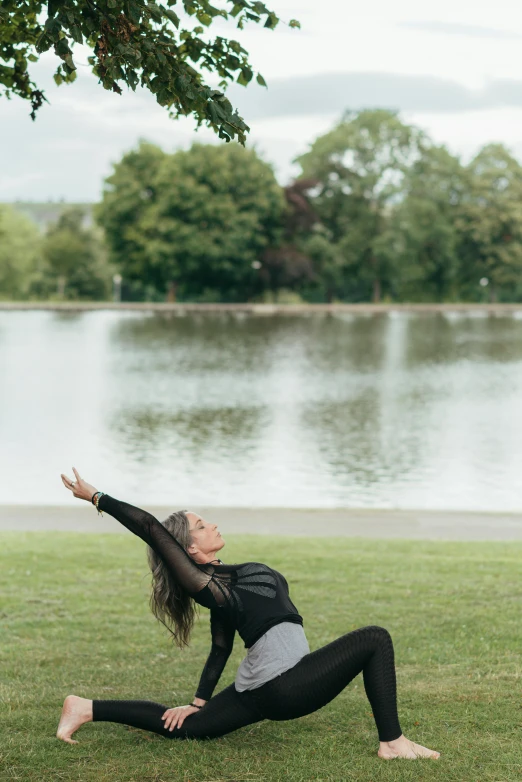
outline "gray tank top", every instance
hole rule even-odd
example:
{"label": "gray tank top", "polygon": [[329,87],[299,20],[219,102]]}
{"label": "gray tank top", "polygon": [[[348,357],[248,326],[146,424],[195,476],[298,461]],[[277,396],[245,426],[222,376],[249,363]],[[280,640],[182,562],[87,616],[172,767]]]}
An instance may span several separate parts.
{"label": "gray tank top", "polygon": [[255,689],[259,687],[293,667],[310,651],[308,643],[302,626],[291,622],[282,622],[271,628],[249,648],[246,656],[241,663],[236,674],[235,689],[239,692]]}

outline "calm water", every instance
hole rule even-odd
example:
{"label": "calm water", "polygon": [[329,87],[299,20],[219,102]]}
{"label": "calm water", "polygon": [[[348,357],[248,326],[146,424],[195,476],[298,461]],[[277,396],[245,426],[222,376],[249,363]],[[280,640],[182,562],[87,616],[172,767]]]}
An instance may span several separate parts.
{"label": "calm water", "polygon": [[176,316],[105,312],[70,314],[43,312],[0,312],[0,503],[76,503],[62,486],[58,474],[74,464],[88,481],[121,498],[149,504],[325,507],[329,506],[522,510],[522,316],[416,315],[262,317],[227,315]]}

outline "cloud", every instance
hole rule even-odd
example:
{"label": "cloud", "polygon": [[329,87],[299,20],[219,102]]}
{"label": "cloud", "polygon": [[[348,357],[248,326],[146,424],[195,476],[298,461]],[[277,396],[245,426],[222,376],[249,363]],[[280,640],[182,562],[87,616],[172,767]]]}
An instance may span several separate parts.
{"label": "cloud", "polygon": [[399,27],[416,31],[423,32],[447,35],[460,35],[472,37],[503,39],[521,39],[522,35],[512,31],[506,30],[502,30],[472,25],[432,21],[418,22],[403,22],[398,24]]}
{"label": "cloud", "polygon": [[522,107],[522,81],[504,79],[493,81],[480,90],[469,89],[458,82],[433,76],[392,74],[383,72],[320,74],[271,81],[266,89],[253,85],[246,90],[236,85],[232,86],[227,94],[248,121],[260,118],[300,115],[321,115],[335,113],[341,114],[345,110],[377,107],[419,112],[462,112],[511,106]]}

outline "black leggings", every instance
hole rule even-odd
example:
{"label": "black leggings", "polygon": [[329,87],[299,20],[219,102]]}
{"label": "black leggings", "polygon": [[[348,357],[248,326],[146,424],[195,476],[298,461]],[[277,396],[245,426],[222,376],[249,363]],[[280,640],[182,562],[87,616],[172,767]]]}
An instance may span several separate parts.
{"label": "black leggings", "polygon": [[166,730],[161,718],[168,707],[151,701],[93,700],[93,720],[121,723],[155,732],[166,737],[180,739],[195,738],[202,739],[219,737],[245,726],[266,719],[280,721],[294,719],[314,712],[331,701],[362,671],[366,693],[371,705],[380,741],[392,741],[401,735],[396,702],[396,684],[393,646],[390,634],[383,627],[369,626],[349,633],[304,657],[292,668],[259,688],[239,693],[232,684],[210,700],[202,709],[186,718],[181,729]]}

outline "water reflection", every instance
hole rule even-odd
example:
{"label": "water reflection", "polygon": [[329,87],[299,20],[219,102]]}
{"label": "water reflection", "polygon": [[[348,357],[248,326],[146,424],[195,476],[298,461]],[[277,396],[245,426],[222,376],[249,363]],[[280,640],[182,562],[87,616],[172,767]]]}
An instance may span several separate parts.
{"label": "water reflection", "polygon": [[393,313],[370,316],[259,317],[233,314],[176,316],[161,314],[102,312],[84,313],[0,312],[0,467],[4,479],[0,488],[0,502],[60,503],[67,500],[57,476],[73,461],[95,484],[135,502],[181,505],[339,506],[522,509],[522,487],[519,466],[522,460],[522,320],[517,317],[481,317]]}
{"label": "water reflection", "polygon": [[439,314],[424,318],[421,324],[417,318],[409,317],[408,362],[411,367],[429,363],[453,363],[464,359],[476,361],[481,360],[497,363],[522,359],[522,345],[520,324],[516,319],[509,317],[467,317],[453,312],[451,316]]}
{"label": "water reflection", "polygon": [[114,323],[111,330],[111,338],[120,351],[124,353],[131,351],[134,356],[147,361],[147,367],[182,375],[194,372],[198,374],[203,371],[222,372],[224,367],[230,371],[257,371],[269,365],[271,353],[266,350],[267,344],[273,343],[278,345],[283,337],[284,319],[242,318],[226,314],[179,316],[156,314],[140,318],[126,318]]}
{"label": "water reflection", "polygon": [[153,408],[127,408],[116,418],[108,416],[106,426],[128,453],[135,454],[138,459],[145,460],[149,454],[168,453],[168,458],[184,459],[188,460],[203,457],[224,457],[232,459],[250,457],[262,437],[262,426],[267,423],[267,411],[263,408],[221,408],[217,410],[202,408],[183,410],[173,413],[163,413]]}

